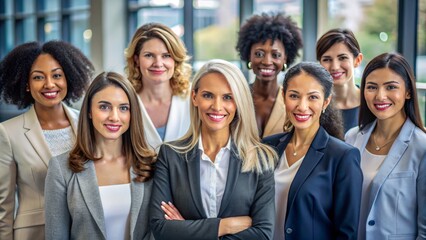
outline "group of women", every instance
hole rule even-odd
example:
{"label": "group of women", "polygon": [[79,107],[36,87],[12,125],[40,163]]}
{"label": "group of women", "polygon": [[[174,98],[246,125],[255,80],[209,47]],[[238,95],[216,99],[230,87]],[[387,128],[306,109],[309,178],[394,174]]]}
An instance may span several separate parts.
{"label": "group of women", "polygon": [[[202,66],[190,81],[191,70],[185,48],[178,36],[168,27],[157,23],[144,24],[135,33],[125,53],[127,79],[114,72],[103,72],[90,81],[94,70],[89,60],[75,47],[60,41],[22,44],[11,51],[0,63],[0,93],[5,101],[30,108],[26,113],[0,124],[0,239],[291,239],[426,239],[426,149],[420,144],[426,141],[426,134],[420,116],[413,71],[403,56],[396,53],[385,53],[376,57],[366,65],[359,88],[354,81],[354,69],[360,65],[363,57],[358,43],[351,30],[331,29],[317,41],[317,63],[301,62],[292,66],[302,45],[300,30],[292,20],[282,14],[253,16],[241,27],[236,48],[256,77],[250,86],[239,68],[225,60],[211,60]],[[80,113],[66,106],[83,96]],[[278,74],[285,71],[282,87],[278,83]]]}

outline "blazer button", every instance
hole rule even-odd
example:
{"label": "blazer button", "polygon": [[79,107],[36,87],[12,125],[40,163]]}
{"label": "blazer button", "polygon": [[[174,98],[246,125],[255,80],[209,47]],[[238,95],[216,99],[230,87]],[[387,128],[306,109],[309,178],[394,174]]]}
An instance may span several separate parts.
{"label": "blazer button", "polygon": [[369,226],[374,226],[375,225],[375,221],[374,220],[370,220],[368,223]]}
{"label": "blazer button", "polygon": [[293,230],[291,228],[287,228],[286,231],[287,234],[291,234]]}

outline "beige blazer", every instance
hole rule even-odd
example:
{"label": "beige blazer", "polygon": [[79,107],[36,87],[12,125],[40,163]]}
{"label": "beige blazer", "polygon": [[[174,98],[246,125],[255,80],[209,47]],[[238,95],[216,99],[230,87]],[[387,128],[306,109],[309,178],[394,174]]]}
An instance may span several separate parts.
{"label": "beige blazer", "polygon": [[275,103],[274,103],[272,111],[264,130],[262,138],[275,134],[284,132],[283,131],[283,129],[285,121],[286,116],[283,93],[283,89],[281,85],[277,95]]}
{"label": "beige blazer", "polygon": [[[0,124],[0,239],[17,239],[21,240],[30,239],[44,239],[44,187],[48,164],[52,156],[43,135],[34,107],[32,106],[27,112]],[[66,114],[71,124],[72,129],[76,134],[78,122],[78,111],[63,105]],[[15,207],[18,207],[15,218],[14,213]],[[17,198],[14,195],[18,191]]]}

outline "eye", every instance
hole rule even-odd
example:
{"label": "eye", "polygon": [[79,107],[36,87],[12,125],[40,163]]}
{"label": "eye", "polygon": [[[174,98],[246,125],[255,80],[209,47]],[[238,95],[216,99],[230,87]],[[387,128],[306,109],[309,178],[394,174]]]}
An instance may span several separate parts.
{"label": "eye", "polygon": [[316,100],[320,98],[319,96],[315,95],[311,95],[310,94],[309,99],[314,100]]}
{"label": "eye", "polygon": [[367,85],[366,88],[368,90],[373,90],[377,89],[377,87],[373,85]]}
{"label": "eye", "polygon": [[125,112],[130,110],[130,107],[126,105],[122,106],[119,107],[120,111]]}
{"label": "eye", "polygon": [[101,104],[100,106],[99,104],[99,109],[105,111],[105,110],[109,110],[110,109],[110,105],[105,104]]}
{"label": "eye", "polygon": [[203,93],[202,96],[204,98],[209,99],[213,98],[213,95],[210,93]]}
{"label": "eye", "polygon": [[287,96],[291,99],[297,99],[298,97],[298,95],[296,94],[290,94]]}
{"label": "eye", "polygon": [[143,56],[147,58],[150,58],[154,56],[150,53],[145,53]]}
{"label": "eye", "polygon": [[59,79],[62,78],[62,74],[53,74],[53,78],[55,79]]}
{"label": "eye", "polygon": [[394,85],[389,85],[385,87],[387,88],[385,89],[389,90],[398,89],[398,86]]}
{"label": "eye", "polygon": [[346,56],[340,56],[339,59],[341,61],[347,60],[349,58]]}
{"label": "eye", "polygon": [[278,53],[273,53],[272,56],[273,58],[277,59],[281,58],[282,54],[277,52]]}
{"label": "eye", "polygon": [[45,77],[40,75],[36,75],[31,78],[34,80],[43,80],[44,78]]}
{"label": "eye", "polygon": [[257,51],[254,53],[255,57],[262,58],[260,57],[264,57],[264,55],[265,55],[263,51]]}
{"label": "eye", "polygon": [[172,57],[171,54],[165,54],[164,53],[163,58],[171,58]]}
{"label": "eye", "polygon": [[229,101],[233,100],[233,97],[230,95],[225,95],[224,94],[223,99]]}

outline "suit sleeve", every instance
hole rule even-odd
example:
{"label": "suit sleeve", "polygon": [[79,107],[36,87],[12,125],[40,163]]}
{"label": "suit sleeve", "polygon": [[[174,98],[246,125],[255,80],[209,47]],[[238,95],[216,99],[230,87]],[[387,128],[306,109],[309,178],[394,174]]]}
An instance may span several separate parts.
{"label": "suit sleeve", "polygon": [[163,145],[160,149],[156,166],[153,184],[152,193],[150,204],[150,215],[149,217],[151,229],[156,240],[185,239],[197,239],[201,240],[206,239],[218,239],[218,231],[220,219],[218,218],[213,218],[193,220],[165,220],[164,213],[160,206],[162,201],[168,201],[173,202],[170,186],[170,176],[168,159],[173,160],[173,158],[170,158],[170,154],[176,154],[169,148]]}
{"label": "suit sleeve", "polygon": [[417,182],[417,197],[418,217],[417,221],[418,223],[418,233],[417,240],[426,239],[426,156],[424,156],[420,163]]}
{"label": "suit sleeve", "polygon": [[13,231],[14,215],[15,203],[16,181],[16,164],[13,155],[13,153],[9,137],[3,125],[0,123],[0,239],[13,239]]}
{"label": "suit sleeve", "polygon": [[359,213],[361,202],[361,198],[363,175],[360,166],[360,155],[359,150],[355,148],[348,149],[340,160],[336,170],[336,177],[334,181],[333,197],[334,207],[333,215],[334,223],[337,239],[351,239],[356,240],[357,236],[359,217]]}
{"label": "suit sleeve", "polygon": [[50,160],[47,174],[45,184],[45,234],[46,240],[55,239],[60,239],[64,240],[69,239],[70,233],[71,223],[71,219],[68,207],[67,200],[67,183],[63,175],[63,170],[60,165],[59,158],[54,157]]}
{"label": "suit sleeve", "polygon": [[259,180],[251,210],[250,215],[252,219],[252,227],[234,235],[227,235],[221,238],[224,239],[239,239],[243,240],[250,239],[256,240],[265,239],[272,239],[273,235],[274,224],[275,216],[275,187],[274,176],[273,171],[268,171],[259,175]]}

